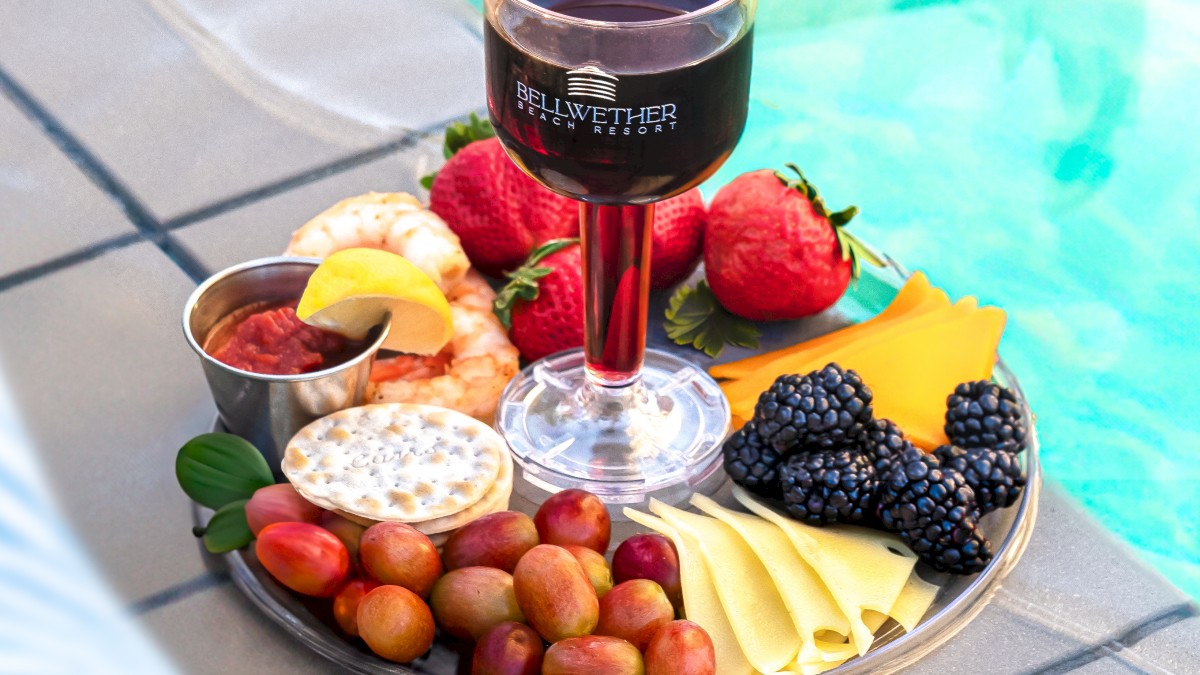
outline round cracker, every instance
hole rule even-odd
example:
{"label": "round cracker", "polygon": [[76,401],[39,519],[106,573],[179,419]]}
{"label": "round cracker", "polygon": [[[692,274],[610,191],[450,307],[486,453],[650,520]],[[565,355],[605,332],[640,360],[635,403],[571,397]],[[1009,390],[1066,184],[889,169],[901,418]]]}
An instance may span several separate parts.
{"label": "round cracker", "polygon": [[488,494],[505,464],[512,465],[505,441],[490,427],[462,413],[434,406],[393,403],[368,405],[342,410],[317,420],[300,430],[288,443],[282,464],[284,474],[303,497],[323,508],[335,509],[367,519],[410,522],[425,521],[455,515],[474,505]]}
{"label": "round cracker", "polygon": [[428,535],[451,531],[492,512],[507,510],[513,488],[511,458],[508,463],[507,472],[502,464],[501,474],[493,485],[492,490],[477,503],[454,515],[418,522],[408,523],[414,528]]}
{"label": "round cracker", "polygon": [[[512,490],[512,466],[510,458],[506,464],[502,464],[501,472],[491,490],[477,503],[458,513],[440,518],[417,522],[399,521],[409,525],[432,538],[436,534],[448,533],[487,514],[507,510],[510,502]],[[338,514],[365,527],[369,527],[381,521],[364,518],[341,510],[335,510]]]}

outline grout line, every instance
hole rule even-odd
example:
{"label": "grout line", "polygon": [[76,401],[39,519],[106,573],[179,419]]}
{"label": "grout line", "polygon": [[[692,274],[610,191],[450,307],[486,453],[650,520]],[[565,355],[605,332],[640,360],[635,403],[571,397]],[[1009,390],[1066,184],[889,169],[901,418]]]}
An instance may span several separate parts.
{"label": "grout line", "polygon": [[174,604],[201,592],[229,583],[230,579],[229,575],[207,572],[203,574],[154,593],[130,604],[128,608],[131,613],[136,616],[144,615],[169,605]]}
{"label": "grout line", "polygon": [[[1194,603],[1188,602],[1168,608],[1137,623],[1119,635],[1103,643],[1070,654],[1057,661],[1033,671],[1034,675],[1060,675],[1075,670],[1095,661],[1111,656],[1116,656],[1119,652],[1128,649],[1147,637],[1172,625],[1193,617],[1200,616],[1200,611]],[[1122,664],[1133,667],[1122,659]]]}
{"label": "grout line", "polygon": [[[446,125],[473,112],[486,115],[486,109],[473,110],[407,133],[398,139],[261,187],[227,198],[160,223],[120,180],[94,155],[2,68],[0,68],[0,91],[58,147],[93,184],[118,205],[138,231],[141,239],[152,243],[197,284],[211,274],[192,252],[169,233],[195,223],[349,170],[411,147],[433,134],[441,133]],[[43,275],[58,271],[137,242],[135,235],[123,235],[113,239],[96,243],[57,258],[0,277],[0,292],[32,281]]]}
{"label": "grout line", "polygon": [[346,171],[371,162],[401,150],[413,147],[421,137],[420,134],[412,133],[375,148],[360,152],[270,184],[231,196],[214,203],[177,216],[164,222],[162,226],[167,231],[177,230],[197,222],[208,219],[259,201]]}
{"label": "grout line", "polygon": [[365,150],[266,185],[243,192],[168,219],[162,226],[166,231],[175,231],[201,221],[206,220],[260,201],[364,165],[400,151],[413,147],[420,141],[436,134],[440,135],[449,123],[463,119],[472,112],[486,117],[488,113],[486,108],[474,110],[437,122],[422,129],[411,131],[401,137],[377,147]]}
{"label": "grout line", "polygon": [[163,253],[186,273],[194,283],[199,283],[209,278],[212,274],[189,249],[169,234],[158,235],[154,242]]}
{"label": "grout line", "polygon": [[100,160],[86,148],[58,121],[22,87],[15,82],[4,70],[0,68],[0,89],[21,111],[24,115],[41,128],[44,133],[90,181],[123,210],[130,221],[144,234],[158,230],[156,221],[152,216],[123,184],[107,171]]}
{"label": "grout line", "polygon": [[119,207],[142,236],[156,245],[179,267],[195,281],[199,282],[208,276],[207,272],[191,253],[173,243],[170,239],[163,236],[165,231],[152,214],[118,178],[59,121],[0,67],[0,91],[58,147],[85,177]]}
{"label": "grout line", "polygon": [[51,273],[97,258],[109,252],[142,242],[146,239],[139,233],[130,232],[126,234],[98,242],[75,251],[41,263],[0,276],[0,292],[19,286]]}

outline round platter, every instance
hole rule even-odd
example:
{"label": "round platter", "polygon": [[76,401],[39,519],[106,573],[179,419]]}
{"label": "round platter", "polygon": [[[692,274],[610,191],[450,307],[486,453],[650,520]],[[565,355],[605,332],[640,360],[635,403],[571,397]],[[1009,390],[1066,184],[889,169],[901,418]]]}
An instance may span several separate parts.
{"label": "round platter", "polygon": [[[981,521],[981,530],[993,544],[994,558],[980,574],[964,577],[938,573],[920,563],[917,568],[922,578],[941,587],[935,601],[916,629],[907,634],[891,620],[880,629],[870,652],[828,672],[840,675],[893,672],[913,664],[961,631],[986,605],[1025,551],[1034,526],[1041,483],[1037,432],[1024,395],[1014,374],[999,360],[993,378],[1014,391],[1027,411],[1028,449],[1020,455],[1028,483],[1018,503],[989,514]],[[428,654],[405,666],[389,662],[374,656],[360,640],[351,641],[337,630],[327,600],[303,598],[283,587],[266,573],[250,547],[224,555],[234,583],[260,610],[317,653],[333,661],[349,672],[448,675],[461,672],[472,647],[439,637]],[[783,346],[865,320],[879,312],[908,275],[903,268],[889,259],[889,267],[872,271],[850,289],[840,305],[814,319],[770,327],[763,339],[765,349]],[[534,514],[538,504],[528,497],[539,492],[516,475],[510,509]],[[626,538],[645,529],[633,523],[614,519],[612,548]],[[735,505],[726,479],[712,496],[721,504]],[[212,513],[197,506],[196,521],[205,522]],[[648,341],[664,348],[668,343],[652,334]],[[687,348],[686,356],[699,363],[703,356]]]}

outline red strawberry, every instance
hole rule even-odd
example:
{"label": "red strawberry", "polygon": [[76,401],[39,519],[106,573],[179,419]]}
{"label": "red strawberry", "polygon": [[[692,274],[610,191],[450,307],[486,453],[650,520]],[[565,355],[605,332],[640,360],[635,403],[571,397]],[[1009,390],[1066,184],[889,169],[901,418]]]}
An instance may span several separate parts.
{"label": "red strawberry", "polygon": [[433,181],[430,194],[430,208],[445,221],[460,238],[463,248],[473,265],[489,276],[497,276],[522,264],[535,247],[551,239],[578,236],[578,206],[576,202],[547,190],[520,170],[504,151],[497,139],[490,138],[469,143],[450,158]]}
{"label": "red strawberry", "polygon": [[702,253],[706,211],[702,195],[697,188],[655,205],[655,217],[652,236],[651,288],[663,289],[674,285],[690,275],[699,262]]}
{"label": "red strawberry", "polygon": [[603,362],[609,366],[627,372],[636,369],[644,350],[646,328],[640,324],[641,317],[645,314],[644,303],[639,302],[638,294],[639,270],[635,267],[629,267],[620,278],[614,295],[602,357]]}
{"label": "red strawberry", "polygon": [[728,311],[753,320],[792,319],[817,314],[835,303],[845,291],[852,275],[857,275],[860,254],[875,262],[875,257],[843,228],[858,211],[854,206],[830,215],[817,191],[794,165],[787,165],[799,176],[795,180],[767,169],[741,175],[718,192],[709,209],[704,245],[707,280],[715,297]]}
{"label": "red strawberry", "polygon": [[584,341],[583,303],[581,253],[577,239],[563,240],[550,241],[533,251],[525,265],[507,275],[512,281],[498,293],[494,306],[496,314],[510,331],[510,338],[526,360],[533,361],[565,349],[581,347]]}

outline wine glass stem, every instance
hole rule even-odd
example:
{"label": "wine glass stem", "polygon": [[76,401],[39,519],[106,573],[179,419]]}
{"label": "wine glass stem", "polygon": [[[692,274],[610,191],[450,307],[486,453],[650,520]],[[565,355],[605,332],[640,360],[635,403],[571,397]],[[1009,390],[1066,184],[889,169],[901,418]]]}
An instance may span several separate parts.
{"label": "wine glass stem", "polygon": [[600,205],[580,202],[583,285],[585,308],[585,355],[587,376],[593,384],[606,387],[623,387],[636,383],[640,377],[645,348],[652,226],[654,205]]}

